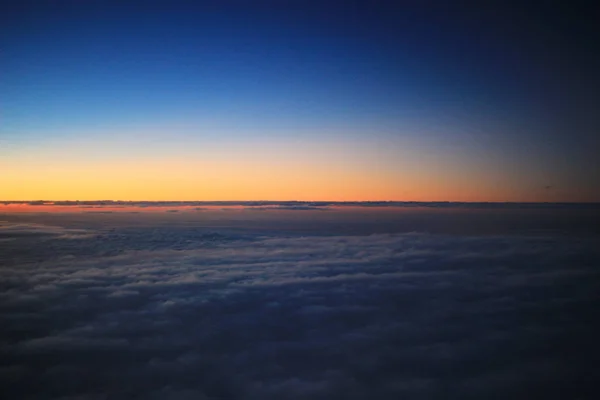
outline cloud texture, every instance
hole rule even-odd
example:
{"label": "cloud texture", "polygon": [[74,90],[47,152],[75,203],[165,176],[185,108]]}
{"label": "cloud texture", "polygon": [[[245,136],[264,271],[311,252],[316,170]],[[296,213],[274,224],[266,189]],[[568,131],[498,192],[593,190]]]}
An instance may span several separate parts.
{"label": "cloud texture", "polygon": [[510,236],[457,236],[414,233],[340,236],[208,232],[192,228],[176,229],[163,226],[92,231],[63,232],[57,227],[5,224],[0,231],[9,241],[1,242],[0,295],[0,383],[7,398],[106,399],[122,398],[177,399],[419,399],[594,398],[599,374],[595,350],[599,330],[592,325],[598,307],[600,243],[597,237]]}

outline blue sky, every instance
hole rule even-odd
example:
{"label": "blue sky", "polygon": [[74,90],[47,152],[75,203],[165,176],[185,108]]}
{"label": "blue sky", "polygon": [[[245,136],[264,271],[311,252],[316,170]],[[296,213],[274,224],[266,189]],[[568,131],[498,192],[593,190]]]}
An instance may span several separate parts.
{"label": "blue sky", "polygon": [[[569,41],[545,43],[543,39],[561,38],[572,29],[532,14],[530,20],[513,18],[508,8],[406,7],[384,4],[295,1],[284,4],[271,2],[175,3],[171,6],[139,3],[90,5],[36,2],[8,8],[2,30],[2,120],[0,142],[6,150],[5,167],[15,169],[26,154],[44,154],[50,161],[60,146],[81,141],[80,154],[101,151],[109,158],[125,142],[146,143],[138,149],[128,146],[132,160],[152,146],[157,153],[174,146],[204,156],[202,150],[219,144],[242,143],[250,148],[269,143],[288,143],[284,153],[293,158],[296,142],[339,142],[339,147],[363,147],[366,160],[397,148],[399,160],[407,152],[450,162],[434,170],[430,164],[413,164],[410,168],[426,170],[439,181],[457,181],[454,175],[445,176],[445,170],[482,170],[492,179],[506,180],[506,200],[535,200],[540,187],[550,186],[564,189],[550,200],[597,199],[592,185],[597,119],[591,114],[593,99],[588,96],[592,75],[574,73],[586,67],[584,52],[568,50]],[[404,163],[385,160],[380,167],[392,176]],[[458,183],[444,198],[429,198],[425,192],[420,200],[456,200]],[[389,186],[403,186],[401,178],[390,178]],[[561,49],[570,61],[555,56]],[[482,182],[472,180],[471,192]],[[388,192],[394,198],[401,190]],[[527,177],[521,183],[515,176]]]}

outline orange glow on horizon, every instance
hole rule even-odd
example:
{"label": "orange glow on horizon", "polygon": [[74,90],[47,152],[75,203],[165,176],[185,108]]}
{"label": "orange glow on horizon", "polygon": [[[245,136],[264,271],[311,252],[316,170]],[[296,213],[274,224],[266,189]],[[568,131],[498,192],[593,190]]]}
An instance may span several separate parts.
{"label": "orange glow on horizon", "polygon": [[109,200],[140,201],[258,201],[262,200],[283,201],[404,201],[523,202],[591,202],[600,200],[598,194],[571,187],[550,191],[505,175],[489,176],[484,172],[441,161],[419,163],[407,155],[394,165],[385,160],[368,159],[356,160],[342,152],[331,155],[324,151],[320,154],[310,154],[309,160],[278,153],[270,158],[263,153],[248,152],[195,158],[191,155],[127,159],[123,157],[110,160],[87,158],[83,155],[50,158],[32,155],[12,160],[0,160],[0,200],[12,201]]}

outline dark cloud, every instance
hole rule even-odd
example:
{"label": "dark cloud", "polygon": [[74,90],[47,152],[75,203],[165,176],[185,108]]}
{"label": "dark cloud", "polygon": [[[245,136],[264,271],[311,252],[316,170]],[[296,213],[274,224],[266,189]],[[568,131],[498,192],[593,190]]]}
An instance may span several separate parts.
{"label": "dark cloud", "polygon": [[60,238],[68,238],[83,237],[91,232],[87,230],[83,229],[71,229],[58,226],[51,226],[42,224],[28,223],[11,224],[11,223],[0,221],[0,238],[12,239],[29,236],[57,236]]}
{"label": "dark cloud", "polygon": [[309,211],[321,211],[328,210],[326,206],[299,205],[298,205],[278,205],[274,206],[248,207],[244,209],[250,210],[265,211],[276,210]]}
{"label": "dark cloud", "polygon": [[[170,201],[166,202],[156,201],[119,201],[106,200],[102,201],[58,201],[54,202],[38,201],[4,201],[3,204],[53,205],[60,206],[76,206],[80,208],[97,207],[103,207],[107,206],[120,208],[125,207],[179,207],[240,206],[256,209],[316,210],[334,206],[341,207],[360,207],[371,208],[375,207],[436,208],[483,209],[589,209],[600,210],[600,203],[560,203],[544,202],[540,203],[530,202],[454,202],[450,201],[434,202],[402,201],[349,201],[343,202],[333,201],[329,202],[325,201],[310,202],[298,201]],[[553,186],[543,186],[548,190]]]}
{"label": "dark cloud", "polygon": [[[1,229],[13,235],[0,254],[0,383],[7,398],[103,399],[108,398],[189,399],[366,399],[595,398],[598,374],[594,352],[599,332],[593,324],[600,301],[598,236],[483,236],[433,235],[421,233],[357,235],[274,235],[261,232],[240,234],[159,226],[119,228],[76,239],[53,226],[4,224]],[[33,231],[53,234],[21,235]]]}

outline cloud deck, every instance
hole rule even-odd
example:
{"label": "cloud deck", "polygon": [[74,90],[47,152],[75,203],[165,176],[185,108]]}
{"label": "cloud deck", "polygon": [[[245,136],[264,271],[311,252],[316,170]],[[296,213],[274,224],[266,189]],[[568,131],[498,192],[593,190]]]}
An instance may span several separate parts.
{"label": "cloud deck", "polygon": [[417,232],[392,233],[326,234],[317,229],[312,234],[256,229],[237,231],[185,225],[110,226],[81,228],[11,221],[0,224],[0,308],[0,385],[9,398],[103,399],[114,398],[181,399],[379,399],[592,398],[598,378],[594,351],[599,331],[592,325],[600,300],[598,235],[454,235]]}

